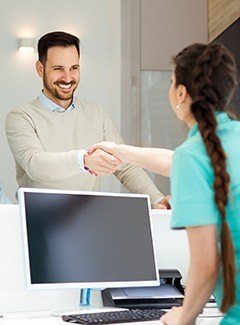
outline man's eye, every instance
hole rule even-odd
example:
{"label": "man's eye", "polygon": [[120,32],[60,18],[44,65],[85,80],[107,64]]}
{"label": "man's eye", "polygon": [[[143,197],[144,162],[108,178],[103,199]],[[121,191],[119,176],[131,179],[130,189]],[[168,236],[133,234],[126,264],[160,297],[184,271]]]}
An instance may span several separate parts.
{"label": "man's eye", "polygon": [[57,70],[62,70],[62,68],[58,67],[57,67],[53,69],[56,71]]}
{"label": "man's eye", "polygon": [[73,68],[72,66],[72,70],[78,70],[80,68],[78,66],[74,66]]}

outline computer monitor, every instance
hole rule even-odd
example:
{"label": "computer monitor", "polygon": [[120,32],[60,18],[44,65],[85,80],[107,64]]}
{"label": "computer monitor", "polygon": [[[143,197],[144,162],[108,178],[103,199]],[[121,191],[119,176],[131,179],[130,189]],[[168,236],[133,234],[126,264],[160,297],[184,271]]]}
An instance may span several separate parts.
{"label": "computer monitor", "polygon": [[20,188],[19,192],[20,206],[22,219],[27,285],[30,289],[97,288],[148,286],[159,285],[159,279],[152,235],[149,198],[145,195],[123,194],[71,191]]}

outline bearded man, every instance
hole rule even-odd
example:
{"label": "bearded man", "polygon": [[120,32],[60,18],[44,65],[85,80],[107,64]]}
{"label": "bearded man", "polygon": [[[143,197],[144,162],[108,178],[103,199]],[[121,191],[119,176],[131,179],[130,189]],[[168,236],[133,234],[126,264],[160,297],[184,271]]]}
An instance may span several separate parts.
{"label": "bearded man", "polygon": [[6,133],[9,145],[15,160],[17,181],[20,187],[47,188],[72,190],[99,191],[100,180],[98,176],[108,175],[113,173],[129,192],[150,194],[151,204],[155,207],[166,208],[167,204],[163,196],[142,169],[129,164],[123,164],[114,156],[100,149],[90,153],[87,149],[96,143],[103,141],[113,141],[117,143],[122,143],[122,139],[112,120],[105,110],[98,104],[81,100],[73,95],[78,86],[80,77],[80,53],[79,40],[76,36],[63,32],[51,32],[41,37],[38,43],[38,53],[39,57],[36,63],[36,69],[43,82],[43,88],[39,97],[22,106],[12,109],[9,113],[6,120]]}

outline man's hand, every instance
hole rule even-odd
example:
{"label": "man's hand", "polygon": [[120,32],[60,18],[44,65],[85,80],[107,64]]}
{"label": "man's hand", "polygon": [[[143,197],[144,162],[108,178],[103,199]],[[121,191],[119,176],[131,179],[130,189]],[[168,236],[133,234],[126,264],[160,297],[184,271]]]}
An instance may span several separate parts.
{"label": "man's hand", "polygon": [[90,172],[96,176],[102,176],[114,173],[122,162],[117,158],[101,149],[94,149],[94,151],[90,150],[89,151],[89,152],[84,155],[84,167],[88,168]]}
{"label": "man's hand", "polygon": [[170,202],[170,197],[172,196],[168,195],[166,196],[161,200],[154,203],[154,209],[171,209],[171,206],[169,200]]}
{"label": "man's hand", "polygon": [[94,152],[97,149],[101,149],[108,153],[112,155],[117,156],[116,153],[116,146],[115,142],[108,141],[104,141],[99,143],[98,143],[90,147],[88,151],[90,153]]}

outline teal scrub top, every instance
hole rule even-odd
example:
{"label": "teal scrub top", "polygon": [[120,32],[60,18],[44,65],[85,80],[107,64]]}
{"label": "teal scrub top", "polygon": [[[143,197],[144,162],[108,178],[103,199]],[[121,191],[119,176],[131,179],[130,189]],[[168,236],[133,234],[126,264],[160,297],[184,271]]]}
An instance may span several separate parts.
{"label": "teal scrub top", "polygon": [[[171,224],[171,228],[181,228],[216,224],[218,231],[218,237],[220,242],[221,218],[214,200],[214,192],[213,187],[214,175],[210,160],[196,123],[191,129],[187,139],[181,146],[176,149],[174,153],[171,174],[171,205],[173,210]],[[236,269],[236,301],[233,307],[230,308],[220,324],[240,324],[240,122],[231,120],[226,113],[220,113],[216,114],[218,124],[217,134],[220,139],[227,157],[227,170],[231,179],[230,183],[229,200],[226,210],[226,219],[230,228],[235,251]],[[215,296],[219,307],[222,299],[222,278],[220,269],[218,282],[215,289]]]}

